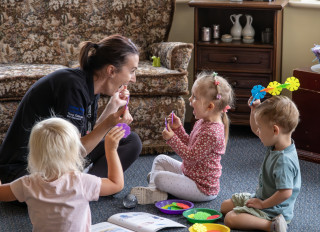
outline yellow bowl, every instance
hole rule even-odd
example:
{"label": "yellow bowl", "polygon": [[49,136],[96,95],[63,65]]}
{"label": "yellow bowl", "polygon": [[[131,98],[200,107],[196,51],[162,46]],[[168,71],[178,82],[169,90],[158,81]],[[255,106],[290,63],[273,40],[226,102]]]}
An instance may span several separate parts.
{"label": "yellow bowl", "polygon": [[[222,232],[230,232],[230,228],[226,226],[219,224],[207,223],[205,223],[201,225],[204,225],[207,229],[208,230],[216,230]],[[190,227],[189,228],[189,232],[197,232],[192,228],[194,226],[192,226]]]}

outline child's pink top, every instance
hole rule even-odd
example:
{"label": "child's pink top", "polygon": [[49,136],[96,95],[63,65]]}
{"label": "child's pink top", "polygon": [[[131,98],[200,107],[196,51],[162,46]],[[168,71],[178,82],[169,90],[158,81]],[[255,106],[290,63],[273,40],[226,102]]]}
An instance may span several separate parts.
{"label": "child's pink top", "polygon": [[182,159],[182,170],[185,176],[191,178],[202,192],[208,195],[216,195],[219,193],[220,185],[219,179],[221,175],[221,171],[222,167],[220,163],[221,155],[225,153],[225,145],[224,126],[222,123],[206,122],[200,119],[195,124],[190,136],[187,134],[182,126],[174,130],[175,135],[170,139],[167,142],[172,148]]}
{"label": "child's pink top", "polygon": [[53,231],[68,232],[72,231],[76,232],[83,231],[90,231],[91,223],[91,213],[89,205],[89,201],[94,201],[98,200],[101,186],[101,178],[88,174],[77,172],[73,172],[64,175],[55,181],[47,182],[42,179],[39,174],[24,176],[16,180],[10,184],[11,189],[13,193],[20,202],[26,202],[28,209],[30,219],[33,225],[33,231]]}

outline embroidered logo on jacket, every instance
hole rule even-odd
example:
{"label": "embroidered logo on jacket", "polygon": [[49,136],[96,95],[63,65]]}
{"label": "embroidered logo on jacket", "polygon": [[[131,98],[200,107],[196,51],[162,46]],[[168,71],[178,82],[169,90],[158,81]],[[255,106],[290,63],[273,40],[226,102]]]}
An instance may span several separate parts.
{"label": "embroidered logo on jacket", "polygon": [[67,118],[73,119],[76,120],[83,120],[84,114],[84,109],[80,107],[76,107],[71,105],[69,105],[67,114]]}

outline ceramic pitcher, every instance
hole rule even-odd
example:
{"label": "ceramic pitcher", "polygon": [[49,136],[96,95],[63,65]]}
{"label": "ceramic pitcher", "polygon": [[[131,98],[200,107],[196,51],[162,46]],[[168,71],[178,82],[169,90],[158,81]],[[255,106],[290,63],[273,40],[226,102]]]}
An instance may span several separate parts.
{"label": "ceramic pitcher", "polygon": [[235,40],[239,40],[241,39],[242,27],[239,21],[239,18],[243,15],[241,14],[232,14],[231,16],[230,14],[230,19],[233,24],[232,28],[231,29],[230,33],[232,36],[234,41]]}
{"label": "ceramic pitcher", "polygon": [[245,37],[247,36],[254,37],[255,33],[255,31],[253,27],[252,26],[253,19],[251,15],[244,15],[246,16],[246,20],[247,20],[246,24],[242,31],[242,36]]}

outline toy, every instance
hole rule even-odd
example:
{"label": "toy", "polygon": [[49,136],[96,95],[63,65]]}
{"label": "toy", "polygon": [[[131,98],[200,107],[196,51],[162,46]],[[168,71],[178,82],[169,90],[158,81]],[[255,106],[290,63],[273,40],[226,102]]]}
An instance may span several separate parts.
{"label": "toy", "polygon": [[212,215],[210,214],[209,213],[200,211],[201,212],[196,212],[198,213],[194,214],[194,219],[199,220],[205,220]]}
{"label": "toy", "polygon": [[[170,199],[168,200],[160,201],[154,204],[161,212],[168,214],[181,214],[185,211],[190,209],[194,207],[194,205],[192,202],[178,199]],[[182,206],[180,204],[184,205],[185,207],[189,207],[188,209],[184,209],[179,207],[178,205]]]}
{"label": "toy", "polygon": [[153,56],[151,57],[153,61],[152,66],[155,67],[161,67],[160,58],[160,57]]}
{"label": "toy", "polygon": [[165,126],[168,131],[167,119],[165,117]]}
{"label": "toy", "polygon": [[186,204],[174,202],[171,203],[173,204],[169,204],[161,207],[163,209],[175,210],[188,209],[190,208],[190,206]]}
{"label": "toy", "polygon": [[123,200],[123,205],[124,207],[129,209],[134,208],[137,206],[138,202],[136,196],[132,194],[129,194],[125,196]]}
{"label": "toy", "polygon": [[195,223],[193,226],[193,230],[196,232],[207,232],[207,228],[203,225],[198,223]]}
{"label": "toy", "polygon": [[127,102],[125,108],[127,109],[130,97],[130,94],[127,99]]}
{"label": "toy", "polygon": [[214,219],[218,218],[220,215],[212,215],[208,217],[207,216],[207,220]]}
{"label": "toy", "polygon": [[172,118],[171,123],[173,126],[174,113],[174,111],[172,111]]}
{"label": "toy", "polygon": [[253,97],[251,102],[250,103],[251,106],[252,104],[255,100],[264,98],[267,92],[271,94],[272,95],[279,95],[284,88],[285,88],[291,91],[294,91],[298,89],[300,85],[300,83],[298,79],[294,77],[288,77],[284,84],[281,84],[276,81],[270,82],[266,89],[265,87],[264,87],[260,85],[256,85],[252,88],[251,92]]}
{"label": "toy", "polygon": [[125,123],[119,123],[115,126],[122,127],[123,130],[125,130],[125,134],[124,134],[123,138],[126,138],[131,132],[130,127]]}
{"label": "toy", "polygon": [[185,205],[187,204],[173,202],[172,204],[180,208],[181,209],[187,209],[191,207],[187,205]]}

